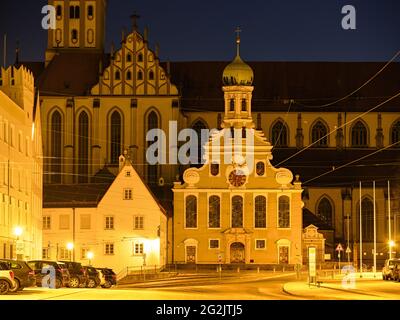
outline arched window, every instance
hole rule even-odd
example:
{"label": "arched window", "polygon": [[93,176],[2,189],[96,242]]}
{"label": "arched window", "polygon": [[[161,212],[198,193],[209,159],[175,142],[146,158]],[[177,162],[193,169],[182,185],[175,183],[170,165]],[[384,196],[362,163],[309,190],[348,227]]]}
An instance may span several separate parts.
{"label": "arched window", "polygon": [[352,147],[368,147],[368,133],[367,129],[363,123],[364,122],[358,121],[352,128],[351,135]]}
{"label": "arched window", "polygon": [[362,237],[363,241],[373,241],[373,202],[368,198],[364,198],[361,203],[362,203],[361,213],[362,217]]}
{"label": "arched window", "polygon": [[196,196],[191,195],[186,197],[186,202],[185,223],[185,227],[188,228],[197,228],[197,200]]}
{"label": "arched window", "polygon": [[278,227],[281,228],[290,228],[290,200],[288,196],[280,196],[279,198],[278,211]]}
{"label": "arched window", "polygon": [[264,162],[260,161],[258,163],[257,161],[256,168],[256,172],[257,176],[263,176],[265,173],[265,166]]}
{"label": "arched window", "polygon": [[75,19],[79,19],[80,17],[80,7],[79,6],[75,6]]}
{"label": "arched window", "polygon": [[154,73],[155,72],[151,71],[149,73],[149,80],[154,80]]}
{"label": "arched window", "polygon": [[[145,137],[146,135],[149,130],[159,128],[159,121],[157,113],[155,111],[151,111],[148,116],[147,119],[147,133],[146,131],[145,133]],[[148,182],[153,184],[159,182],[157,181],[158,177],[158,166],[157,164],[153,165],[148,164],[147,167],[147,174]],[[150,141],[149,140],[147,144],[148,147],[153,144],[156,140],[154,142]],[[155,154],[156,157],[159,154]]]}
{"label": "arched window", "polygon": [[88,171],[89,161],[89,119],[88,114],[84,111],[82,111],[79,116],[78,121],[78,183],[88,183],[88,177],[89,169]]}
{"label": "arched window", "polygon": [[391,135],[391,144],[398,143],[393,147],[400,148],[400,143],[397,142],[400,142],[400,120],[399,120],[392,126]]}
{"label": "arched window", "polygon": [[116,71],[115,74],[115,80],[120,80],[121,78],[121,76],[120,71]]}
{"label": "arched window", "polygon": [[229,108],[230,112],[233,112],[235,109],[235,100],[234,99],[230,99],[230,110]]}
{"label": "arched window", "polygon": [[119,159],[120,154],[121,155],[122,133],[122,122],[120,113],[118,111],[114,111],[111,116],[110,137],[110,162],[113,164],[117,164]]}
{"label": "arched window", "polygon": [[313,126],[311,132],[311,137],[312,143],[316,143],[312,146],[319,147],[327,147],[328,145],[328,138],[327,136],[328,132],[327,128],[321,121],[317,121]]}
{"label": "arched window", "polygon": [[209,197],[209,217],[208,222],[209,228],[220,228],[220,197],[215,195]]}
{"label": "arched window", "polygon": [[241,108],[242,106],[242,111],[247,111],[247,100],[246,99],[242,99]]}
{"label": "arched window", "polygon": [[74,6],[70,6],[70,19],[74,19],[75,17],[75,10]]}
{"label": "arched window", "polygon": [[[191,157],[192,164],[197,167],[201,167],[203,162],[204,162],[203,157],[205,151],[204,149],[204,145],[202,145],[201,137],[202,131],[202,130],[207,129],[207,128],[203,121],[199,120],[192,125],[192,129],[196,132],[197,142],[198,149],[197,150],[197,159],[195,159]],[[190,140],[194,141],[194,137]]]}
{"label": "arched window", "polygon": [[74,28],[71,32],[71,38],[72,42],[75,42],[73,43],[77,42],[78,38],[78,31],[75,29]]}
{"label": "arched window", "polygon": [[56,14],[57,18],[61,18],[62,14],[62,7],[61,5],[57,5],[56,10]]}
{"label": "arched window", "polygon": [[61,175],[62,153],[62,119],[61,115],[57,110],[52,114],[51,121],[51,144],[50,148],[51,152],[51,183],[61,183]]}
{"label": "arched window", "polygon": [[132,75],[131,71],[127,71],[126,78],[127,80],[131,80],[132,79]]}
{"label": "arched window", "polygon": [[232,200],[232,228],[243,228],[243,198],[240,196],[233,196],[231,202]]}
{"label": "arched window", "polygon": [[126,57],[128,58],[126,58],[127,62],[131,62],[132,60],[132,56],[129,52]]}
{"label": "arched window", "polygon": [[137,76],[138,80],[143,80],[143,72],[142,71],[138,71],[138,78]]}
{"label": "arched window", "polygon": [[211,163],[210,166],[210,172],[212,176],[217,176],[219,173],[219,164],[217,163]]}
{"label": "arched window", "polygon": [[319,203],[318,206],[317,211],[317,215],[325,222],[329,225],[331,226],[332,225],[333,209],[330,201],[326,198],[322,198]]}
{"label": "arched window", "polygon": [[288,135],[287,128],[282,121],[277,121],[272,128],[271,136],[272,144],[277,147],[287,147],[288,145]]}
{"label": "arched window", "polygon": [[255,228],[266,228],[266,198],[263,196],[256,196],[255,199]]}
{"label": "arched window", "polygon": [[94,14],[93,6],[91,5],[89,5],[88,8],[88,14],[87,12],[88,18],[89,20],[93,18]]}
{"label": "arched window", "polygon": [[141,53],[139,53],[138,58],[138,62],[143,62],[143,54]]}

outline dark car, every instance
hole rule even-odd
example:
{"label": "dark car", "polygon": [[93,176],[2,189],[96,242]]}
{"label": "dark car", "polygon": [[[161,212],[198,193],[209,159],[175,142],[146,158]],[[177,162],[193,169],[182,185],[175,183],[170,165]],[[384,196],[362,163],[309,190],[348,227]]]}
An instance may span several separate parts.
{"label": "dark car", "polygon": [[392,280],[400,282],[400,261],[395,261],[394,264],[392,271]]}
{"label": "dark car", "polygon": [[100,273],[101,284],[100,282],[101,287],[105,288],[109,288],[113,285],[116,285],[117,283],[117,277],[115,273],[112,269],[106,268],[96,268]]}
{"label": "dark car", "polygon": [[101,281],[99,273],[100,272],[96,270],[96,268],[89,266],[84,266],[85,269],[87,274],[88,278],[86,285],[86,287],[90,288],[94,288],[99,286]]}
{"label": "dark car", "polygon": [[15,287],[9,290],[10,292],[14,292],[22,290],[26,287],[31,287],[36,285],[36,278],[35,273],[25,261],[12,260],[8,259],[0,259],[0,261],[8,264],[10,268],[14,273],[14,279],[16,283]]}
{"label": "dark car", "polygon": [[382,270],[382,276],[383,280],[393,280],[394,276],[393,277],[393,272],[395,264],[400,260],[398,259],[387,259]]}
{"label": "dark car", "polygon": [[66,265],[70,274],[69,287],[73,288],[84,287],[86,286],[88,280],[88,276],[85,269],[82,265],[81,263],[68,261],[59,261]]}
{"label": "dark car", "polygon": [[[70,277],[68,270],[63,265],[56,262],[57,261],[37,260],[33,260],[27,262],[30,268],[32,268],[35,273],[36,279],[36,285],[41,288],[43,278],[50,272],[45,270],[50,267],[54,268],[56,274],[55,285],[56,288],[59,288],[68,286]],[[51,283],[49,278],[48,285]]]}

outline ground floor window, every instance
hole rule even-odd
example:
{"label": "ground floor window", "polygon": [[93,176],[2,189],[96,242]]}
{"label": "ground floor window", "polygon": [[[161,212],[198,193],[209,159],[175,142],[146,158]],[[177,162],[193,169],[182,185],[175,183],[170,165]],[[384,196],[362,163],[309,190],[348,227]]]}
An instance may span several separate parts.
{"label": "ground floor window", "polygon": [[134,244],[133,251],[134,255],[143,255],[144,253],[144,246],[143,242],[139,241],[135,241]]}
{"label": "ground floor window", "polygon": [[113,255],[114,253],[114,244],[112,243],[106,243],[104,247],[104,251],[105,255]]}
{"label": "ground floor window", "polygon": [[210,239],[209,242],[209,248],[212,249],[219,249],[219,239]]}
{"label": "ground floor window", "polygon": [[255,246],[256,250],[262,250],[266,248],[266,240],[264,239],[256,239],[255,242]]}

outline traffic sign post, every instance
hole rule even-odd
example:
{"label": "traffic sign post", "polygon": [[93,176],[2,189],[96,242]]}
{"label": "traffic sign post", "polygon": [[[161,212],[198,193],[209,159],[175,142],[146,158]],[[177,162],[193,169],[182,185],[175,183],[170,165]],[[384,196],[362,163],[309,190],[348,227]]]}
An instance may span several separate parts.
{"label": "traffic sign post", "polygon": [[336,251],[338,251],[339,267],[339,271],[340,273],[341,265],[341,251],[345,251],[344,250],[341,244],[339,243],[336,248]]}
{"label": "traffic sign post", "polygon": [[350,262],[350,253],[352,252],[350,248],[351,247],[347,247],[345,253],[346,251],[348,262],[349,264]]}

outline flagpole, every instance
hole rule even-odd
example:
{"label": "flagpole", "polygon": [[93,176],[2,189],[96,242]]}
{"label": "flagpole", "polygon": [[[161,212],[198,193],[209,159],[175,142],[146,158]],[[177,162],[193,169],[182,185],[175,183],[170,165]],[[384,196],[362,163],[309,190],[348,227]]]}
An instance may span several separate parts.
{"label": "flagpole", "polygon": [[359,238],[360,246],[360,277],[362,277],[362,189],[361,191],[362,185],[360,180],[359,185],[359,203],[360,213],[359,211],[360,216],[359,221],[360,219],[360,240]]}
{"label": "flagpole", "polygon": [[390,188],[390,182],[389,179],[387,183],[388,187],[388,226],[389,232],[388,230],[389,240],[389,259],[393,258],[392,257],[392,247],[391,230],[391,205]]}
{"label": "flagpole", "polygon": [[376,188],[375,181],[373,181],[373,194],[374,212],[374,248],[373,253],[374,255],[373,260],[374,264],[374,268],[373,273],[374,271],[374,277],[376,277],[376,262],[377,264],[376,257],[376,249],[377,245],[376,232]]}

